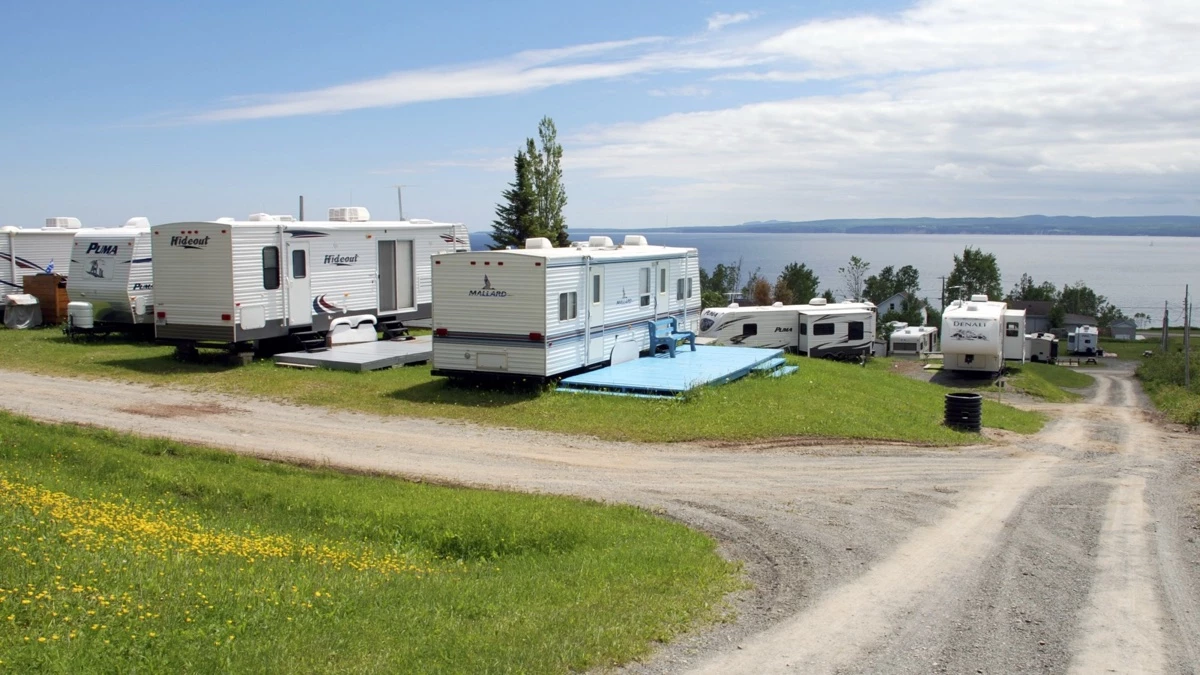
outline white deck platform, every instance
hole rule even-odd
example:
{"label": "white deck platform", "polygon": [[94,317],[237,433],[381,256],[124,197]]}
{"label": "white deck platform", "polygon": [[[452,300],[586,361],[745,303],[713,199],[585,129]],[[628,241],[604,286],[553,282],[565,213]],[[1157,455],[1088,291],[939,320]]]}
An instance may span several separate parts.
{"label": "white deck platform", "polygon": [[432,357],[432,342],[430,336],[426,335],[409,340],[393,341],[381,341],[337,346],[330,350],[319,352],[291,352],[274,356],[274,361],[280,365],[307,367],[318,367],[359,372],[389,368],[395,366],[429,361]]}

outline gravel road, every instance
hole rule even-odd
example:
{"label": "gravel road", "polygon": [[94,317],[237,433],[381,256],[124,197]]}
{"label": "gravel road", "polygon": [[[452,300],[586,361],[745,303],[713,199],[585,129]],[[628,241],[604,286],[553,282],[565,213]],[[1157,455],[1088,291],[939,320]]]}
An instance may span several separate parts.
{"label": "gravel road", "polygon": [[570,495],[640,505],[704,530],[719,540],[723,555],[742,561],[753,587],[730,600],[737,620],[706,628],[660,648],[650,660],[620,669],[628,673],[929,673],[1097,672],[1188,673],[1200,671],[1200,446],[1195,437],[1155,424],[1129,371],[1092,372],[1098,380],[1086,403],[1044,406],[1056,419],[1034,438],[994,433],[991,444],[962,449],[934,449],[892,445],[848,444],[807,447],[624,444],[562,435],[422,420],[379,417],[161,387],[47,377],[3,371],[11,386],[0,407],[38,419],[73,422],[220,446],[258,457],[396,474],[424,480]]}

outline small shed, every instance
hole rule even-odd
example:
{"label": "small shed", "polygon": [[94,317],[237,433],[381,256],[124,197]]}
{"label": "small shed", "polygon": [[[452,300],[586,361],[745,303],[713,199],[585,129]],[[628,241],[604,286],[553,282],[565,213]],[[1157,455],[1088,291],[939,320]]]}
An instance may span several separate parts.
{"label": "small shed", "polygon": [[1135,321],[1125,318],[1110,323],[1109,328],[1112,337],[1117,340],[1132,340],[1136,339],[1136,332],[1137,326]]}

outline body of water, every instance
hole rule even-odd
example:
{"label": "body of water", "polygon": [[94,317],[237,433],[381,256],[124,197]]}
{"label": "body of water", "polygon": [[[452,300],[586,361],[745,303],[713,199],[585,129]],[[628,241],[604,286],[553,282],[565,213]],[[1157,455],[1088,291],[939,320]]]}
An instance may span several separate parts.
{"label": "body of water", "polygon": [[[822,289],[829,287],[840,298],[844,284],[837,270],[855,255],[870,263],[869,275],[889,265],[898,268],[909,264],[920,270],[921,293],[937,306],[941,291],[941,278],[953,270],[953,257],[969,245],[996,256],[1006,293],[1026,272],[1037,282],[1050,281],[1057,286],[1082,281],[1130,316],[1141,311],[1161,322],[1164,300],[1169,304],[1172,324],[1181,323],[1184,285],[1200,283],[1200,238],[985,235],[883,235],[841,234],[651,233],[646,236],[650,244],[698,248],[702,267],[711,270],[717,263],[734,264],[741,258],[744,276],[757,269],[772,282],[788,262],[801,262],[813,269],[820,278]],[[472,234],[473,248],[485,247],[490,240],[484,233]],[[622,240],[624,232],[611,232],[614,241]]]}

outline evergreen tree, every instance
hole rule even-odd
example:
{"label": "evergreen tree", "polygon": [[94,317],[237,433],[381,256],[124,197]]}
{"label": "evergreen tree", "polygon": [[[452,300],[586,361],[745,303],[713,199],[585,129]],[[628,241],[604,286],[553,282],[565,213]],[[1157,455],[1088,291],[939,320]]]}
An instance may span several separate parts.
{"label": "evergreen tree", "polygon": [[[790,290],[792,302],[802,304],[808,303],[810,299],[817,297],[819,290],[819,277],[809,268],[805,264],[793,262],[786,265],[779,276],[776,285],[778,289],[781,285]],[[776,291],[777,301],[781,292]]]}
{"label": "evergreen tree", "polygon": [[977,294],[986,294],[991,300],[999,300],[1003,295],[1000,272],[994,254],[984,254],[980,249],[965,247],[962,256],[954,255],[954,267],[946,283],[948,288],[957,288],[961,296],[967,298]]}
{"label": "evergreen tree", "polygon": [[521,247],[528,238],[536,236],[545,236],[534,221],[535,197],[529,158],[525,152],[518,152],[514,157],[515,179],[502,194],[504,201],[495,208],[497,218],[493,222],[492,237],[494,241],[491,249],[503,249],[512,246]]}
{"label": "evergreen tree", "polygon": [[550,239],[557,246],[565,246],[569,244],[569,238],[563,210],[568,201],[562,181],[561,161],[563,150],[556,138],[556,129],[552,119],[547,116],[542,119],[538,126],[538,133],[541,147],[536,149],[533,138],[527,141],[527,154],[535,158],[532,164],[537,205],[535,209],[539,225],[547,232]]}

